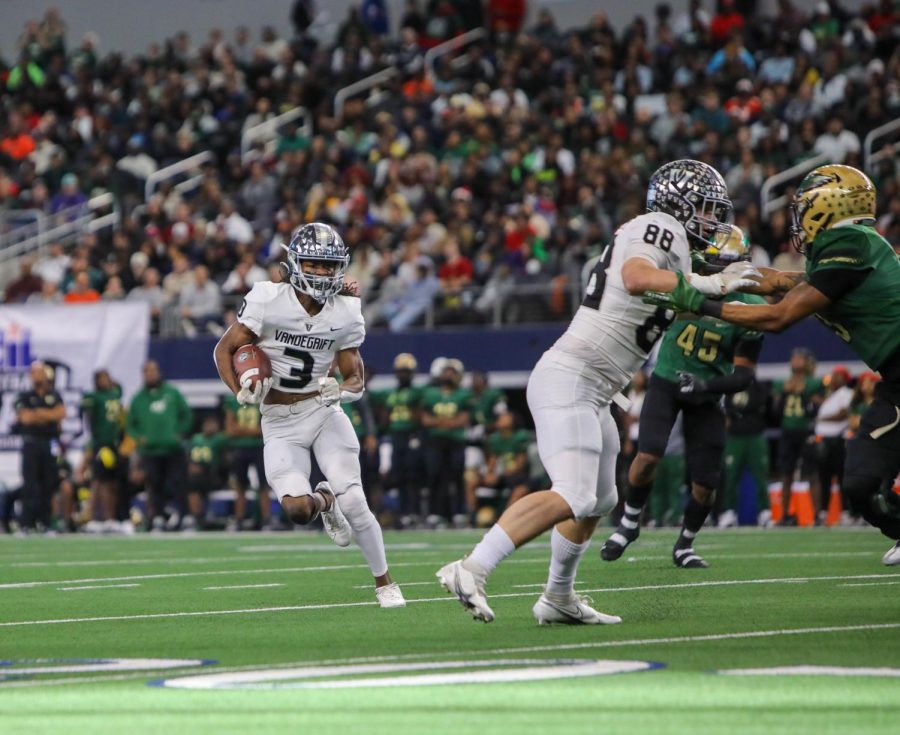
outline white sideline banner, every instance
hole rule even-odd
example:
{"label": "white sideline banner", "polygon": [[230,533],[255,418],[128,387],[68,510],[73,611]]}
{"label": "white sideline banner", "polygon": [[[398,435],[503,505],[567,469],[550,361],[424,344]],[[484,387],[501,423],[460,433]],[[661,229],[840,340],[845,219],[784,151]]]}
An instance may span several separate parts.
{"label": "white sideline banner", "polygon": [[[114,380],[122,386],[126,403],[142,384],[142,366],[148,355],[150,332],[149,308],[146,303],[105,302],[93,304],[54,305],[0,305],[0,387],[3,399],[0,411],[0,453],[16,452],[21,446],[20,437],[12,432],[15,420],[14,403],[18,392],[30,389],[28,366],[35,360],[43,360],[55,369],[55,387],[66,403],[67,412],[63,427],[63,441],[68,448],[82,447],[85,437],[79,408],[82,392],[93,390],[93,374],[100,369],[107,369]],[[9,461],[4,461],[0,471],[0,480],[6,480]]]}

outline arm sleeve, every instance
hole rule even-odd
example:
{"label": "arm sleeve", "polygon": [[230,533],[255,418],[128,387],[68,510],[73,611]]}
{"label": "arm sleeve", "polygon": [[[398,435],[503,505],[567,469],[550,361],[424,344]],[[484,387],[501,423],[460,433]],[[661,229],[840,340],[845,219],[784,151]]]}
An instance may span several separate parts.
{"label": "arm sleeve", "polygon": [[741,357],[757,364],[762,347],[762,335],[757,332],[752,332],[740,339],[735,349],[735,357]]}
{"label": "arm sleeve", "polygon": [[753,369],[742,366],[737,366],[731,374],[718,376],[705,382],[706,391],[711,393],[728,394],[737,393],[746,389],[752,382],[755,374]]}
{"label": "arm sleeve", "polygon": [[824,268],[815,270],[809,277],[809,283],[832,301],[836,300],[859,286],[869,275],[870,269],[863,270],[849,269],[835,267],[833,268]]}
{"label": "arm sleeve", "polygon": [[266,299],[263,291],[264,287],[264,283],[257,283],[253,287],[246,295],[237,313],[237,321],[258,336],[261,335],[265,312]]}

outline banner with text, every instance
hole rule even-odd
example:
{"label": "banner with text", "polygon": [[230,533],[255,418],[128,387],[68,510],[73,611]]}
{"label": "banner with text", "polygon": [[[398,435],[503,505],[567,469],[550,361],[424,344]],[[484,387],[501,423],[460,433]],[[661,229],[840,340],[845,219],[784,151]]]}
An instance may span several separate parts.
{"label": "banner with text", "polygon": [[81,446],[85,440],[79,408],[82,392],[93,390],[93,374],[101,368],[109,370],[113,380],[121,384],[126,401],[138,390],[142,382],[142,365],[148,359],[150,320],[147,303],[116,302],[72,305],[0,305],[0,389],[3,399],[0,409],[0,450],[17,450],[21,444],[20,437],[12,432],[15,421],[14,403],[18,393],[30,389],[29,366],[34,360],[42,360],[55,369],[55,387],[66,403],[67,413],[63,426],[63,441],[69,446]]}

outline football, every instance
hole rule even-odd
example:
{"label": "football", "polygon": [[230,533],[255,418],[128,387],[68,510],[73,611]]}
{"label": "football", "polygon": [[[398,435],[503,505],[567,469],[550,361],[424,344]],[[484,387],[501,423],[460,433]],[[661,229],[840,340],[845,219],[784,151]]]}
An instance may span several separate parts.
{"label": "football", "polygon": [[270,360],[263,350],[252,344],[247,344],[239,348],[233,355],[233,368],[240,383],[245,377],[250,377],[253,387],[258,380],[271,377],[272,373],[272,368]]}

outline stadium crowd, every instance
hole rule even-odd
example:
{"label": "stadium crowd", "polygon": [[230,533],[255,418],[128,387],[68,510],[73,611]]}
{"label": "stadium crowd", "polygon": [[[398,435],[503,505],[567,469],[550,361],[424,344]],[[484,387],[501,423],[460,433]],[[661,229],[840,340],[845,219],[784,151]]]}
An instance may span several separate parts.
{"label": "stadium crowd", "polygon": [[[31,368],[32,389],[15,399],[23,442],[23,486],[0,493],[0,529],[113,532],[194,530],[198,528],[281,529],[289,527],[266,487],[259,408],[225,397],[217,409],[192,411],[184,397],[151,360],[144,368],[142,389],[125,406],[120,388],[107,371],[97,372],[94,390],[84,394],[81,407],[87,444],[83,458],[73,467],[51,444],[60,438],[61,412],[31,418],[28,411],[44,405],[37,396],[52,396],[48,405],[62,406],[52,387],[52,373],[40,362]],[[363,485],[374,510],[385,527],[489,526],[508,504],[549,484],[521,406],[523,397],[491,386],[485,373],[469,372],[458,359],[437,358],[424,378],[413,354],[398,354],[391,386],[367,392],[360,402],[342,404],[359,438]],[[878,375],[868,372],[855,376],[839,365],[823,378],[815,378],[816,358],[803,348],[792,355],[790,378],[772,383],[755,380],[747,390],[727,397],[728,433],[716,521],[722,527],[734,526],[755,505],[760,526],[858,522],[845,509],[839,517],[832,512],[832,488],[840,494],[845,439],[851,438],[873,397]],[[688,486],[683,430],[676,424],[653,488],[646,519],[647,525],[679,525]],[[647,373],[639,373],[631,384],[629,412],[615,411],[621,437],[619,490],[628,486],[624,476],[637,451],[638,420],[647,386]],[[783,499],[779,492],[784,485],[804,492]]]}
{"label": "stadium crowd", "polygon": [[[527,26],[519,3],[409,0],[394,38],[383,15],[350,11],[327,47],[311,29],[310,3],[295,4],[293,32],[212,29],[204,40],[180,33],[137,54],[105,53],[95,33],[71,40],[61,13],[52,10],[26,26],[15,49],[0,49],[0,210],[36,210],[56,222],[76,217],[98,193],[112,192],[124,213],[120,226],[57,244],[21,262],[21,274],[4,289],[6,302],[78,303],[104,299],[138,299],[151,303],[157,329],[190,334],[221,331],[238,297],[274,270],[282,242],[298,224],[316,220],[335,222],[353,253],[350,277],[361,283],[369,326],[400,330],[428,319],[437,323],[480,322],[502,313],[507,321],[567,318],[566,287],[578,287],[582,265],[608,241],[615,226],[642,210],[647,176],[663,161],[688,155],[713,165],[725,174],[736,208],[736,222],[751,236],[754,263],[796,267],[801,256],[790,249],[785,209],[761,216],[758,191],[765,177],[820,152],[832,161],[861,165],[861,141],[870,130],[900,115],[900,14],[891,0],[880,0],[851,13],[836,0],[819,2],[810,14],[780,0],[775,15],[764,18],[749,1],[661,3],[652,19],[638,16],[624,28],[613,28],[601,10],[584,27],[561,30],[549,8],[540,8]],[[871,171],[879,193],[879,231],[900,245],[900,178],[896,156],[888,155]],[[203,150],[214,154],[195,189],[181,189],[168,179],[145,201],[144,184],[151,173]],[[309,110],[311,126],[290,123],[280,129],[274,150],[260,144],[241,154],[241,133],[299,105]],[[488,37],[425,69],[424,51],[467,29],[487,25]],[[387,67],[397,71],[391,80],[334,110],[335,93],[352,82]],[[515,288],[532,284],[542,295],[515,298]]]}

